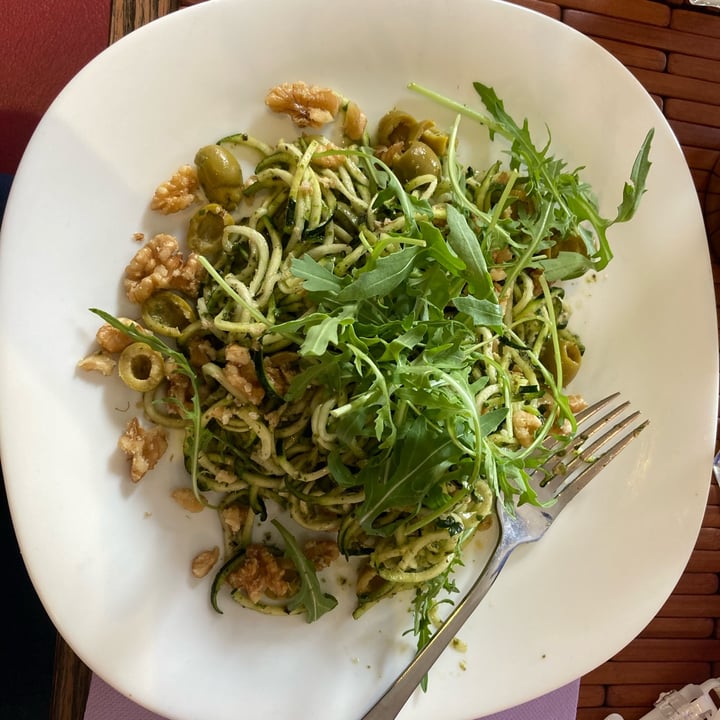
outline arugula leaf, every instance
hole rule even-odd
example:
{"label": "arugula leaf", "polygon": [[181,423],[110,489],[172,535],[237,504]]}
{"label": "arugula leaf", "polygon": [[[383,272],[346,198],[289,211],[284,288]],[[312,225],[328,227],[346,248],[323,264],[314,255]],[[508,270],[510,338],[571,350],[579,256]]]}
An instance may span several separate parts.
{"label": "arugula leaf", "polygon": [[305,254],[298,258],[292,258],[291,263],[291,270],[292,274],[299,278],[303,279],[305,289],[309,292],[329,293],[335,295],[339,294],[343,289],[345,284],[341,278],[336,275],[330,270],[319,263],[309,255]]}
{"label": "arugula leaf", "polygon": [[293,562],[298,572],[301,585],[299,590],[289,601],[288,608],[292,611],[302,607],[305,611],[308,624],[315,621],[323,615],[336,607],[338,601],[333,595],[323,592],[314,565],[302,552],[298,546],[293,535],[276,519],[271,522],[279,531],[285,543],[285,552]]}
{"label": "arugula leaf", "polygon": [[328,345],[338,346],[340,342],[340,334],[343,327],[353,322],[354,318],[353,308],[346,308],[337,314],[324,316],[319,322],[307,326],[305,338],[300,347],[299,353],[306,356],[310,355],[321,356],[327,351]]}
{"label": "arugula leaf", "polygon": [[[577,172],[565,172],[565,163],[549,154],[550,136],[544,148],[538,149],[532,141],[527,119],[519,126],[506,110],[493,88],[474,81],[473,86],[489,114],[484,114],[415,83],[408,84],[411,89],[487,127],[491,139],[498,134],[510,141],[510,168],[517,170],[524,168],[532,179],[538,207],[544,206],[553,212],[547,214],[544,229],[546,233],[553,225],[566,232],[573,227],[577,233],[580,223],[589,222],[597,237],[597,250],[592,256],[594,270],[603,270],[613,257],[606,232],[613,224],[630,220],[637,210],[642,196],[646,190],[646,181],[651,165],[649,158],[654,129],[649,130],[633,163],[630,181],[624,185],[622,201],[613,220],[604,218],[600,213],[589,186],[580,180]],[[544,238],[534,234],[535,250]],[[464,195],[456,199],[465,207],[469,204]]]}
{"label": "arugula leaf", "polygon": [[421,221],[418,225],[422,239],[425,241],[428,254],[436,260],[447,270],[451,272],[455,275],[459,275],[465,268],[465,263],[456,255],[451,251],[440,230],[429,222]]}
{"label": "arugula leaf", "polygon": [[357,521],[368,534],[388,534],[390,528],[376,529],[373,524],[380,514],[392,508],[405,507],[417,508],[431,488],[443,479],[445,471],[450,467],[452,459],[457,458],[459,451],[448,435],[441,433],[422,416],[417,416],[404,425],[395,445],[390,459],[381,466],[375,466],[364,469],[360,474],[365,481],[365,499],[356,514]]}
{"label": "arugula leaf", "polygon": [[415,260],[420,250],[417,246],[410,246],[379,258],[373,268],[359,273],[353,281],[339,292],[337,298],[338,302],[353,302],[374,297],[384,297],[404,282],[414,267]]}
{"label": "arugula leaf", "polygon": [[551,283],[562,280],[574,279],[580,277],[595,266],[591,259],[586,256],[576,252],[560,251],[556,258],[549,258],[538,260],[537,265],[543,269],[547,281]]}
{"label": "arugula leaf", "polygon": [[449,204],[445,207],[447,211],[447,220],[449,229],[448,242],[455,252],[465,263],[468,283],[476,297],[497,303],[493,285],[481,247],[477,237],[470,227],[466,219],[456,208]]}
{"label": "arugula leaf", "polygon": [[637,155],[632,168],[630,182],[624,185],[622,202],[618,208],[616,217],[612,222],[625,222],[631,219],[637,211],[642,196],[646,190],[646,183],[650,168],[652,164],[649,159],[649,154],[655,130],[651,128],[648,132]]}
{"label": "arugula leaf", "polygon": [[498,303],[485,299],[479,299],[472,296],[461,296],[452,299],[452,303],[459,311],[467,314],[471,319],[474,325],[479,326],[485,326],[500,332],[502,328],[503,316],[502,309]]}

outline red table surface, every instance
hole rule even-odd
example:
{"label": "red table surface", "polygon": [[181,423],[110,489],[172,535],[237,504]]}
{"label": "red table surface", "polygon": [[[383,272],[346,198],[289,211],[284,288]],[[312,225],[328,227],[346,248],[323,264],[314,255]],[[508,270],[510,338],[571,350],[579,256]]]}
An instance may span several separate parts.
{"label": "red table surface", "polygon": [[60,91],[81,68],[107,46],[110,20],[110,0],[3,0],[0,15],[0,173],[14,173],[26,146],[41,117]]}

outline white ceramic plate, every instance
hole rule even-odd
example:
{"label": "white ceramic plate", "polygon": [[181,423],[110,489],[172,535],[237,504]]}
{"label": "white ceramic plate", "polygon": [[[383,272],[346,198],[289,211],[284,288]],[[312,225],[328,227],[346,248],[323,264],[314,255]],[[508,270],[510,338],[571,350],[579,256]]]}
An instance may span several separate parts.
{"label": "white ceramic plate", "polygon": [[[219,541],[212,514],[189,517],[167,497],[182,471],[177,451],[137,487],[131,485],[115,443],[132,409],[119,385],[75,371],[75,364],[91,348],[98,323],[89,306],[127,313],[120,286],[122,270],[137,248],[132,233],[157,231],[164,224],[146,209],[154,188],[200,146],[236,131],[249,131],[270,142],[296,132],[285,118],[270,117],[262,102],[266,91],[279,82],[299,79],[332,87],[355,99],[374,120],[396,104],[449,125],[452,117],[404,89],[412,79],[468,103],[478,103],[470,85],[475,79],[495,87],[516,119],[527,117],[539,143],[550,126],[555,153],[585,170],[607,215],[613,214],[639,144],[650,127],[656,128],[649,188],[634,222],[611,230],[616,259],[593,285],[581,281],[574,291],[575,325],[588,344],[585,367],[575,386],[591,400],[618,389],[651,420],[650,428],[574,504],[539,545],[518,551],[463,633],[468,652],[447,651],[433,671],[428,694],[416,694],[401,717],[466,719],[507,708],[563,685],[602,663],[639,633],[666,599],[688,560],[701,520],[707,493],[715,428],[717,388],[716,327],[709,258],[698,202],[683,155],[656,105],[627,71],[594,43],[557,22],[505,3],[485,0],[303,0],[213,0],[151,24],[109,48],[70,82],[37,129],[16,176],[2,231],[0,269],[0,376],[2,458],[16,532],[32,579],[54,623],[83,660],[109,683],[157,713],[179,720],[229,720],[236,717],[341,719],[359,718],[410,657],[412,641],[401,636],[411,623],[403,601],[376,608],[359,621],[349,619],[350,599],[317,623],[263,617],[233,606],[221,616],[209,609],[207,583],[192,581],[187,567],[194,553]],[[463,135],[481,157],[484,131],[472,134],[465,123]]]}

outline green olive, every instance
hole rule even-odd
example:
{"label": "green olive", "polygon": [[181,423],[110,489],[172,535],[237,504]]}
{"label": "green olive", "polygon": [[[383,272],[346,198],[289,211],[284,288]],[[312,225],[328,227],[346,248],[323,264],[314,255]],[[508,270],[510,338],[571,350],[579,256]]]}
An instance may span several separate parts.
{"label": "green olive", "polygon": [[219,203],[212,203],[204,206],[197,211],[190,220],[187,239],[189,247],[193,252],[207,257],[212,263],[221,252],[224,229],[235,222],[232,217]]}
{"label": "green olive", "polygon": [[[562,384],[564,388],[569,383],[576,377],[581,365],[583,352],[583,348],[578,340],[568,335],[562,334],[558,339],[558,344],[560,359],[560,366],[562,374]],[[558,369],[557,358],[552,341],[548,341],[543,348],[540,357],[541,361],[557,380],[558,378]]]}
{"label": "green olive", "polygon": [[384,146],[388,147],[396,143],[407,143],[413,135],[417,126],[417,122],[412,116],[405,112],[400,110],[392,110],[384,115],[380,120],[378,125],[377,138],[378,144]]}
{"label": "green olive", "polygon": [[199,149],[196,154],[195,159],[199,181],[209,201],[221,205],[228,210],[232,210],[237,206],[241,199],[243,191],[243,180],[241,167],[236,157],[227,149],[219,145],[209,145]]}
{"label": "green olive", "polygon": [[439,158],[446,154],[449,141],[449,135],[441,132],[434,123],[431,123],[423,129],[418,139],[430,147]]}
{"label": "green olive", "polygon": [[141,392],[149,392],[158,387],[165,377],[163,357],[144,342],[134,342],[122,351],[118,360],[118,373],[125,384],[132,389]]}
{"label": "green olive", "polygon": [[402,183],[406,183],[415,178],[422,175],[433,175],[439,179],[441,175],[441,164],[435,152],[426,144],[418,141],[413,141],[406,150],[393,159],[391,167]]}
{"label": "green olive", "polygon": [[178,338],[185,329],[197,319],[197,313],[194,307],[183,296],[168,290],[163,290],[155,293],[143,302],[141,310],[143,321],[148,328],[157,333],[169,337]]}

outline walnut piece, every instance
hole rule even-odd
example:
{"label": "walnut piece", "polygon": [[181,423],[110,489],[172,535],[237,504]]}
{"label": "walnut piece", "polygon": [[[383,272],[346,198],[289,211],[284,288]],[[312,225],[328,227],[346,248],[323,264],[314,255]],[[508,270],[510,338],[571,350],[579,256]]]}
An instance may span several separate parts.
{"label": "walnut piece", "polygon": [[228,575],[227,581],[233,588],[242,590],[249,597],[252,602],[257,602],[264,594],[269,593],[273,596],[279,598],[287,597],[291,594],[292,586],[288,578],[288,571],[291,579],[293,569],[292,562],[280,556],[274,555],[265,545],[251,544],[247,548],[243,563],[235,570]]}
{"label": "walnut piece", "polygon": [[221,518],[224,525],[233,533],[238,533],[244,525],[250,511],[248,506],[236,504],[233,504],[226,507],[221,510]]}
{"label": "walnut piece", "polygon": [[151,202],[151,208],[165,214],[175,213],[189,207],[196,199],[196,194],[199,184],[196,169],[190,165],[183,165],[173,174],[171,178],[157,187]]}
{"label": "walnut piece", "polygon": [[316,570],[321,570],[328,567],[338,558],[340,553],[338,545],[335,541],[327,539],[310,539],[303,545],[303,553],[313,564]]}
{"label": "walnut piece", "polygon": [[350,101],[347,106],[343,126],[343,133],[350,139],[356,141],[361,140],[365,131],[367,124],[367,118],[358,105],[354,101]]}
{"label": "walnut piece", "polygon": [[516,410],[512,416],[512,423],[514,434],[521,446],[527,447],[533,442],[535,431],[542,426],[542,420],[538,417],[530,413],[523,410]]}
{"label": "walnut piece", "polygon": [[180,488],[175,488],[171,494],[172,498],[185,510],[192,513],[197,513],[202,511],[205,506],[196,496],[194,492],[191,488],[184,487]]}
{"label": "walnut piece", "polygon": [[340,154],[330,155],[320,155],[320,153],[324,153],[331,150],[338,150],[338,146],[326,138],[315,138],[320,146],[317,151],[313,156],[311,160],[311,165],[316,168],[337,169],[346,163],[346,159],[344,155]]}
{"label": "walnut piece", "polygon": [[[129,335],[105,322],[98,330],[96,334],[96,340],[101,349],[108,353],[119,353],[135,341]],[[127,325],[131,325],[140,332],[144,330],[137,322],[124,318],[118,318],[122,323]]]}
{"label": "walnut piece", "polygon": [[203,551],[196,556],[192,561],[191,570],[194,577],[199,578],[205,577],[217,562],[219,558],[219,547],[215,547],[210,550]]}
{"label": "walnut piece", "polygon": [[573,413],[577,413],[588,407],[588,403],[583,396],[576,394],[572,394],[567,396],[568,404],[570,409]]}
{"label": "walnut piece", "polygon": [[232,344],[226,347],[226,363],[223,373],[231,387],[236,390],[240,396],[256,406],[264,399],[265,391],[258,378],[253,360],[247,348],[237,344]]}
{"label": "walnut piece", "polygon": [[164,429],[157,427],[147,430],[141,427],[136,417],[129,422],[125,431],[118,441],[119,448],[128,455],[130,462],[130,478],[136,484],[150,470],[155,466],[168,447],[167,438]]}
{"label": "walnut piece", "polygon": [[309,127],[318,128],[334,120],[341,106],[342,98],[332,89],[309,86],[304,82],[300,81],[292,83],[283,83],[271,89],[267,94],[265,100],[267,106],[275,112],[288,114],[294,123],[300,128]]}
{"label": "walnut piece", "polygon": [[126,268],[124,286],[128,299],[132,302],[141,304],[157,290],[170,288],[182,291],[193,297],[197,296],[200,278],[204,270],[195,253],[190,253],[186,261],[180,251],[177,239],[171,235],[162,233],[155,236],[137,252]]}
{"label": "walnut piece", "polygon": [[111,375],[116,365],[116,361],[101,351],[92,354],[84,358],[77,364],[78,368],[87,371],[96,371],[105,376]]}

